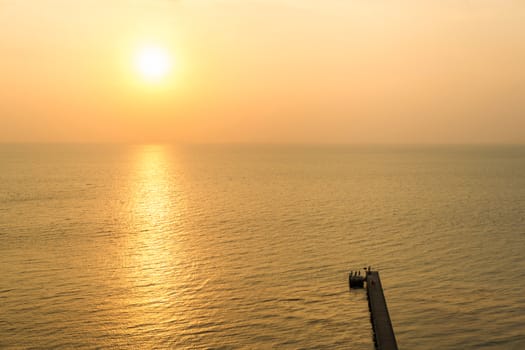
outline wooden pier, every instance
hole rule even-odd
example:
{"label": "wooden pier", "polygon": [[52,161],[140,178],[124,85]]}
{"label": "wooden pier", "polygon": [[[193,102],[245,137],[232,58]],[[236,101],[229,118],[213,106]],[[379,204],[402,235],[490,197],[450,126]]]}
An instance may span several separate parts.
{"label": "wooden pier", "polygon": [[366,285],[369,307],[371,315],[371,319],[374,335],[374,341],[377,350],[397,350],[398,348],[388,311],[378,271],[367,270],[366,273]]}

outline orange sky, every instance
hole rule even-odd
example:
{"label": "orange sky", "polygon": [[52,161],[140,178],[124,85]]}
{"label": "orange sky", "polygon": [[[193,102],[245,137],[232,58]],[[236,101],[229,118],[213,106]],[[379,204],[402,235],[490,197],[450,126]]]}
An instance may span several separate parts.
{"label": "orange sky", "polygon": [[[154,0],[76,1],[56,0],[30,1],[2,0],[0,4],[0,142],[246,142],[357,143],[525,143],[525,2],[498,0],[430,0],[426,1],[358,0],[281,0]],[[146,44],[164,48],[175,58],[173,71],[160,82],[144,81],[133,66],[135,52]]]}

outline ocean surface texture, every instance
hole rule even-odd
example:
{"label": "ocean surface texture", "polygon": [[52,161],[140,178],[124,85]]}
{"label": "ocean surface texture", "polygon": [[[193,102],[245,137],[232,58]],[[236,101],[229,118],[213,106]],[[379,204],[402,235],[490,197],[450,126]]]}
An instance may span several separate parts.
{"label": "ocean surface texture", "polygon": [[0,349],[86,349],[107,348],[130,349],[374,349],[365,291],[348,289],[348,271],[370,265],[379,270],[400,349],[525,349],[525,146],[227,146],[0,145]]}

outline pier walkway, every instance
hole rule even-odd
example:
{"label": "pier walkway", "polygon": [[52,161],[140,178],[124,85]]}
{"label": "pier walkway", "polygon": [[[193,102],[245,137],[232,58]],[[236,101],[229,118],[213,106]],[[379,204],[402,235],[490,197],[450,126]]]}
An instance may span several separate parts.
{"label": "pier walkway", "polygon": [[376,349],[381,350],[397,350],[398,348],[388,311],[378,271],[366,271],[366,286],[369,306],[374,334],[374,338]]}

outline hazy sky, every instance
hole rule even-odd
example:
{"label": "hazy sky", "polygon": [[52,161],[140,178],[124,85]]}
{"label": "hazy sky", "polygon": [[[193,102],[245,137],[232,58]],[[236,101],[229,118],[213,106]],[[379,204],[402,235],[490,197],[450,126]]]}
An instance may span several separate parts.
{"label": "hazy sky", "polygon": [[[36,1],[0,0],[0,142],[241,142],[432,143],[525,142],[525,0],[420,0],[406,1],[384,0],[193,0],[179,1],[157,0],[93,0],[89,1],[47,0]],[[155,82],[144,80],[133,66],[136,53],[150,44],[169,52],[174,60],[170,74]]]}

